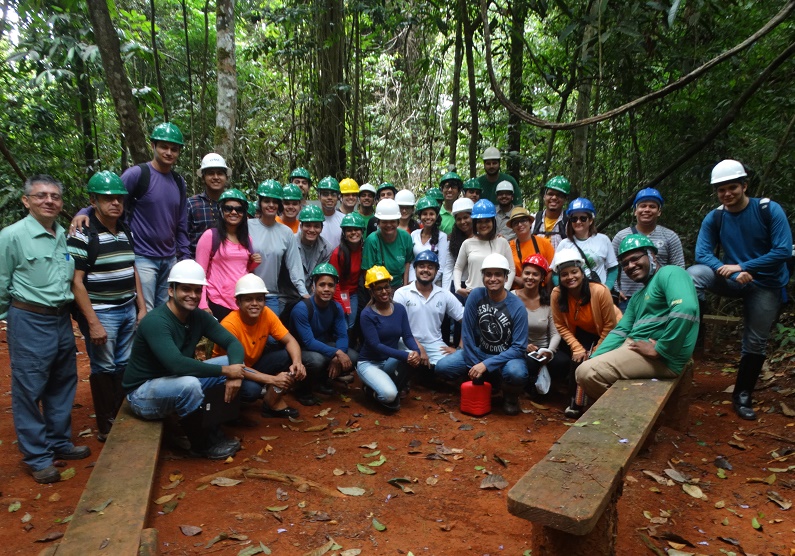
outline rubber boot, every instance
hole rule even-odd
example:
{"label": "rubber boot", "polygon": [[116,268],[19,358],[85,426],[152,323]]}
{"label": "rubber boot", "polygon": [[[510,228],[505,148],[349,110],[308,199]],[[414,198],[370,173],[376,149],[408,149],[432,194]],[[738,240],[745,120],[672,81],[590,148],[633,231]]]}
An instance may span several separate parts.
{"label": "rubber boot", "polygon": [[753,408],[752,393],[754,389],[761,372],[762,367],[766,358],[761,354],[746,354],[741,357],[733,395],[733,407],[738,416],[745,420],[756,420],[757,416]]}
{"label": "rubber boot", "polygon": [[519,387],[503,383],[502,389],[503,395],[503,412],[507,415],[516,415],[520,413],[519,396],[522,391],[522,387]]}
{"label": "rubber boot", "polygon": [[116,403],[116,391],[114,381],[115,375],[108,373],[90,373],[89,380],[97,428],[97,438],[100,442],[104,442],[111,430],[112,424],[118,410]]}
{"label": "rubber boot", "polygon": [[703,318],[706,313],[707,315],[708,308],[708,304],[706,301],[698,300],[699,308],[699,325],[698,332],[694,349],[694,355],[702,356],[704,352],[704,344],[705,330]]}
{"label": "rubber boot", "polygon": [[197,456],[213,460],[219,460],[234,456],[239,448],[239,444],[230,444],[221,439],[218,433],[218,427],[207,428],[203,426],[204,410],[200,408],[180,419],[180,423],[191,444],[191,453]]}

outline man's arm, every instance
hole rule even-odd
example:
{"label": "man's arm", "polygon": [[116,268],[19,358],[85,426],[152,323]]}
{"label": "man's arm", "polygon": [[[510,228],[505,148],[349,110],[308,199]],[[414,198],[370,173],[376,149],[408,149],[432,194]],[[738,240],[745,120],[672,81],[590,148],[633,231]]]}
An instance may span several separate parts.
{"label": "man's arm", "polygon": [[715,223],[716,218],[722,218],[721,211],[716,209],[710,212],[703,220],[701,226],[698,236],[695,251],[695,257],[696,263],[704,264],[716,271],[723,265],[723,262],[715,256],[715,248],[719,241],[718,233]]}
{"label": "man's arm", "polygon": [[12,273],[16,266],[16,258],[11,245],[13,241],[9,233],[4,233],[0,230],[0,318],[6,318],[11,299],[9,291]]}
{"label": "man's arm", "polygon": [[505,364],[509,361],[515,359],[524,359],[528,340],[528,319],[526,309],[523,303],[514,294],[509,294],[508,299],[515,302],[507,304],[508,311],[510,311],[512,323],[512,333],[511,344],[509,348],[503,352],[489,358],[484,361],[487,369],[491,371]]}
{"label": "man's arm", "polygon": [[96,345],[101,345],[107,343],[107,332],[99,320],[94,310],[84,283],[85,271],[81,270],[75,269],[72,284],[72,290],[77,307],[85,317],[89,327],[89,337],[85,339]]}
{"label": "man's arm", "polygon": [[669,361],[678,357],[694,348],[699,326],[699,307],[696,292],[691,278],[686,272],[668,273],[664,282],[658,286],[664,290],[669,309],[668,319],[662,332],[657,339],[655,349],[660,356]]}
{"label": "man's arm", "polygon": [[300,346],[296,339],[290,334],[288,333],[279,341],[284,345],[286,350],[291,358],[292,362],[290,370],[298,380],[303,380],[306,376],[306,371],[301,359],[301,351]]}
{"label": "man's arm", "polygon": [[759,210],[770,210],[770,221],[769,230],[771,249],[760,257],[739,264],[743,270],[752,274],[762,271],[775,273],[779,266],[790,258],[792,254],[792,233],[784,211],[778,203],[771,201],[767,209]]}
{"label": "man's arm", "polygon": [[322,354],[327,357],[332,358],[337,351],[316,338],[310,322],[306,302],[300,300],[293,308],[290,317],[296,335],[307,351],[314,351]]}
{"label": "man's arm", "polygon": [[190,247],[190,240],[188,234],[187,207],[187,185],[183,177],[179,177],[183,184],[180,188],[180,195],[179,216],[176,228],[176,251],[178,260],[183,260],[191,258]]}
{"label": "man's arm", "polygon": [[306,285],[302,262],[296,239],[292,236],[285,239],[286,243],[286,249],[284,257],[284,262],[287,268],[289,275],[299,294],[303,297],[308,297],[308,292]]}

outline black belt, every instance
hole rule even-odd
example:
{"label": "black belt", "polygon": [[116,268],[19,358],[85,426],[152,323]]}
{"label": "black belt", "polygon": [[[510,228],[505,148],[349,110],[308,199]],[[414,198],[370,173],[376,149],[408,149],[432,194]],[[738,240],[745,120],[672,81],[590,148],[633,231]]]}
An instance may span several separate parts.
{"label": "black belt", "polygon": [[50,307],[32,304],[13,299],[12,298],[11,305],[12,306],[19,309],[38,314],[52,316],[59,316],[70,313],[72,306],[71,302],[59,307]]}

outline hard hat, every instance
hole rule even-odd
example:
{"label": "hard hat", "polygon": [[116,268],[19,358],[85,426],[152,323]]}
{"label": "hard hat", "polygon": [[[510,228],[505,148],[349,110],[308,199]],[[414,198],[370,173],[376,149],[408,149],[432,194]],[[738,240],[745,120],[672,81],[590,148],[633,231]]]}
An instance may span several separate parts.
{"label": "hard hat", "polygon": [[490,201],[486,199],[482,199],[474,203],[471,216],[472,220],[481,219],[496,218],[496,210],[494,204]]}
{"label": "hard hat", "polygon": [[416,204],[416,212],[420,214],[423,210],[430,209],[434,209],[438,215],[440,208],[436,200],[432,198],[426,196],[419,199]]}
{"label": "hard hat", "polygon": [[206,286],[207,285],[205,272],[201,265],[194,260],[186,259],[173,264],[166,282],[170,283],[189,284]]}
{"label": "hard hat", "polygon": [[461,198],[454,201],[451,213],[455,215],[460,212],[472,212],[474,204],[472,200],[468,198]]}
{"label": "hard hat", "polygon": [[413,262],[414,269],[420,262],[430,262],[435,264],[438,269],[439,267],[439,259],[436,253],[430,250],[425,250],[418,254],[415,258]]}
{"label": "hard hat", "polygon": [[117,195],[127,195],[128,192],[119,176],[113,172],[105,170],[95,173],[90,179],[87,188],[88,193],[94,194]]}
{"label": "hard hat", "polygon": [[743,178],[747,178],[747,173],[743,164],[738,161],[730,159],[726,159],[718,163],[713,169],[711,175],[711,185],[717,185],[726,182],[735,181],[739,181]]}
{"label": "hard hat", "polygon": [[259,197],[267,197],[282,200],[283,198],[283,190],[279,182],[273,179],[267,179],[258,186],[257,193]]}
{"label": "hard hat", "polygon": [[288,183],[283,186],[282,191],[282,199],[284,200],[301,201],[303,198],[303,194],[300,188],[292,183]]}
{"label": "hard hat", "polygon": [[359,194],[363,193],[364,192],[371,192],[374,196],[377,192],[375,188],[372,184],[368,183],[366,183],[359,187]]}
{"label": "hard hat", "polygon": [[326,176],[319,181],[316,187],[319,190],[331,190],[340,193],[340,185],[338,181],[334,177],[330,176]]}
{"label": "hard hat", "polygon": [[320,207],[316,205],[305,205],[300,211],[298,217],[299,222],[303,223],[316,222],[323,223],[325,220],[324,215]]}
{"label": "hard hat", "polygon": [[357,212],[353,212],[344,216],[340,224],[340,228],[358,228],[363,230],[366,229],[366,222],[363,216]]}
{"label": "hard hat", "polygon": [[504,256],[498,253],[491,253],[484,258],[481,265],[481,273],[487,269],[494,269],[496,268],[501,269],[507,272],[510,272],[509,262]]}
{"label": "hard hat", "polygon": [[441,190],[437,187],[433,187],[428,189],[425,196],[430,197],[436,200],[441,205],[444,200],[444,196]]}
{"label": "hard hat", "polygon": [[472,189],[482,191],[482,187],[478,179],[474,178],[471,178],[465,182],[463,188],[464,190],[468,190]]}
{"label": "hard hat", "polygon": [[493,147],[489,147],[484,150],[482,157],[482,160],[486,161],[487,160],[501,160],[501,153],[497,148]]}
{"label": "hard hat", "polygon": [[314,277],[325,275],[331,276],[337,281],[339,280],[339,276],[337,270],[331,264],[327,263],[321,263],[316,266],[313,270],[311,274],[314,281]]}
{"label": "hard hat", "polygon": [[248,205],[248,200],[244,194],[238,189],[233,188],[223,192],[220,196],[218,201],[219,205],[223,205],[226,201],[231,199],[240,201],[243,205],[244,209],[247,209]]}
{"label": "hard hat", "polygon": [[184,147],[184,138],[179,128],[174,123],[160,123],[154,127],[150,137],[150,141],[163,141],[173,143]]}
{"label": "hard hat", "polygon": [[441,188],[445,182],[450,182],[456,186],[460,189],[463,185],[463,181],[459,174],[455,172],[448,172],[442,176],[439,182],[439,187]]}
{"label": "hard hat", "polygon": [[663,198],[657,189],[651,188],[644,188],[637,193],[634,200],[633,204],[633,208],[637,206],[640,202],[647,201],[653,201],[657,203],[661,208],[664,202]]}
{"label": "hard hat", "polygon": [[395,201],[401,206],[415,206],[416,200],[414,194],[410,190],[404,189],[397,192],[395,196]]}
{"label": "hard hat", "polygon": [[510,192],[513,194],[514,190],[513,184],[506,180],[504,180],[497,184],[495,191],[495,194],[505,191]]}
{"label": "hard hat", "polygon": [[311,186],[312,182],[310,173],[305,168],[301,167],[297,167],[290,173],[288,177],[288,181],[290,181],[294,178],[302,178],[308,180]]}
{"label": "hard hat", "polygon": [[534,254],[529,256],[522,262],[522,267],[529,265],[535,266],[541,269],[545,274],[549,272],[550,268],[548,263],[545,257],[539,253]]}
{"label": "hard hat", "polygon": [[339,182],[340,192],[342,194],[358,194],[360,190],[358,184],[354,179],[350,178],[346,178]]}
{"label": "hard hat", "polygon": [[394,192],[392,193],[397,193],[397,188],[392,183],[388,182],[382,182],[377,188],[377,193],[379,193],[384,189],[390,189]]}
{"label": "hard hat", "polygon": [[567,209],[566,213],[569,217],[573,214],[577,212],[586,212],[590,213],[592,217],[595,217],[596,213],[593,203],[589,199],[581,197],[572,201]]}
{"label": "hard hat", "polygon": [[236,283],[235,288],[235,297],[240,295],[261,293],[262,294],[267,294],[269,293],[263,280],[257,275],[249,273],[240,278]]}
{"label": "hard hat", "polygon": [[564,249],[556,253],[550,266],[554,272],[558,272],[562,269],[572,265],[583,269],[585,263],[584,260],[580,254],[576,249]]}
{"label": "hard hat", "polygon": [[643,250],[650,249],[655,253],[657,253],[658,249],[654,243],[646,236],[641,234],[630,234],[623,239],[619,247],[618,256],[620,257],[626,253],[636,250],[643,249]]}
{"label": "hard hat", "polygon": [[391,276],[386,268],[382,266],[374,266],[366,271],[365,278],[365,287],[368,288],[374,283],[386,280],[392,280],[392,276]]}
{"label": "hard hat", "polygon": [[204,170],[212,168],[221,168],[225,170],[228,177],[230,174],[230,170],[227,165],[224,158],[220,154],[214,153],[209,153],[203,157],[199,170],[198,169],[197,174],[200,178]]}
{"label": "hard hat", "polygon": [[545,186],[545,189],[551,189],[562,192],[567,196],[570,194],[571,186],[569,180],[562,176],[555,176],[548,180]]}
{"label": "hard hat", "polygon": [[524,218],[530,218],[531,225],[535,218],[526,208],[522,207],[515,207],[511,210],[507,225],[512,228],[515,221]]}
{"label": "hard hat", "polygon": [[400,211],[398,203],[393,199],[382,199],[376,204],[375,217],[381,220],[400,220]]}

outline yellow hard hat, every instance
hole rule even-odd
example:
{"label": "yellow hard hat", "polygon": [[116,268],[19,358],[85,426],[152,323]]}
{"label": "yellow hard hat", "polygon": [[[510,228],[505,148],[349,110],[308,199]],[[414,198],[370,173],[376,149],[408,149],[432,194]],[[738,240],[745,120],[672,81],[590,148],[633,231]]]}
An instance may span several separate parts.
{"label": "yellow hard hat", "polygon": [[368,288],[374,283],[381,281],[388,280],[392,281],[392,277],[386,268],[382,266],[374,266],[366,271],[365,280],[365,287]]}
{"label": "yellow hard hat", "polygon": [[340,194],[359,194],[359,188],[358,184],[354,179],[350,178],[344,178],[340,183]]}

